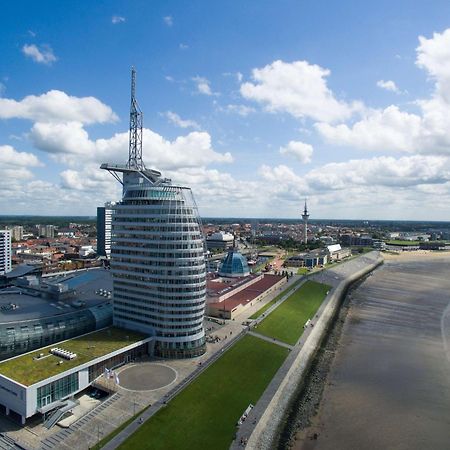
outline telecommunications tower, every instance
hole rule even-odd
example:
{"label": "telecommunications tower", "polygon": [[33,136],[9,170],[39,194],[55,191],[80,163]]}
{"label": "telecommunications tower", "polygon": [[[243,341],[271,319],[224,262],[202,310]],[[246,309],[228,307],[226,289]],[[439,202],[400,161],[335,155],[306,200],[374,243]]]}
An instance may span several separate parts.
{"label": "telecommunications tower", "polygon": [[307,236],[309,214],[308,212],[306,199],[305,198],[304,210],[302,215],[304,230],[304,243],[306,246],[308,238]]}

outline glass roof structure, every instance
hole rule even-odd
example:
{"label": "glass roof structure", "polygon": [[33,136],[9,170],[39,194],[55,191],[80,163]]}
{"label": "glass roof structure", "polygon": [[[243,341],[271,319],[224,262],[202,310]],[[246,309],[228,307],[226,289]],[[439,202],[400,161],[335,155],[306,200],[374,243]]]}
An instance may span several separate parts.
{"label": "glass roof structure", "polygon": [[219,275],[226,277],[240,277],[249,276],[250,272],[246,258],[239,252],[237,248],[232,248],[228,253],[222,261],[219,268]]}

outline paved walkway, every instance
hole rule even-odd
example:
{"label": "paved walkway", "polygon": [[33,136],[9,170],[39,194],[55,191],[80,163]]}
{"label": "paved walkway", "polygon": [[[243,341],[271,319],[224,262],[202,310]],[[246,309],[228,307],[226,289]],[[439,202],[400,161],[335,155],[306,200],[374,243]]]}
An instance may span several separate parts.
{"label": "paved walkway", "polygon": [[191,374],[161,399],[145,411],[129,425],[104,446],[102,450],[111,450],[115,449],[128,438],[146,421],[162,408],[166,406],[177,394],[198,377],[198,375],[218,359],[220,358],[225,351],[246,334],[245,329],[227,342],[226,346],[222,348],[220,352],[217,352],[211,355],[209,359],[204,362]]}
{"label": "paved walkway", "polygon": [[248,334],[256,337],[271,343],[276,344],[283,347],[287,348],[291,350],[293,347],[293,346],[286,343],[278,340],[274,338],[268,337],[266,336],[253,331],[249,331]]}
{"label": "paved walkway", "polygon": [[[246,420],[239,428],[236,434],[236,437],[231,446],[230,449],[235,450],[242,448],[241,441],[246,441],[253,432],[259,420],[269,405],[274,395],[279,388],[297,357],[304,347],[313,329],[312,327],[307,327],[302,334],[297,342],[294,346],[288,346],[292,349],[290,353],[254,407],[250,412]],[[330,296],[327,296],[317,312],[317,316],[320,317],[328,302]],[[269,338],[269,341],[273,342],[274,341]],[[258,337],[262,337],[260,334]]]}

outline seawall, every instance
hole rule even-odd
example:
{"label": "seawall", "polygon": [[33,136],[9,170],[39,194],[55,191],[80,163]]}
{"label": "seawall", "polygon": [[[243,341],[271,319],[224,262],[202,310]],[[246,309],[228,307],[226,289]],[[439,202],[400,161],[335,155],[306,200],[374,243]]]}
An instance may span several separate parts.
{"label": "seawall", "polygon": [[[273,393],[275,387],[272,383],[268,386],[266,394],[260,400],[266,405],[255,405],[259,409],[266,406],[251,434],[248,438],[246,448],[262,450],[274,448],[277,437],[290,406],[304,379],[320,345],[340,307],[342,300],[350,286],[383,263],[383,259],[378,252],[373,252],[346,264],[358,261],[354,271],[350,269],[349,275],[345,274],[345,270],[335,272],[331,269],[326,276],[320,275],[315,276],[316,281],[330,283],[334,285],[324,302],[321,313],[305,342],[291,353],[273,380],[278,386],[268,402],[263,400],[272,389]],[[235,441],[230,448],[238,448],[240,443]]]}

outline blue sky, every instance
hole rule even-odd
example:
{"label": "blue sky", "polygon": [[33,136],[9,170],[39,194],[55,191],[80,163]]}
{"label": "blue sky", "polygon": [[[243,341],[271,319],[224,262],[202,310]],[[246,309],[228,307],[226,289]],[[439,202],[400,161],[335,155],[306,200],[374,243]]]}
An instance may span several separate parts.
{"label": "blue sky", "polygon": [[102,161],[123,162],[127,159],[127,143],[130,67],[136,65],[138,101],[144,113],[144,159],[147,166],[158,168],[176,182],[192,185],[202,216],[299,217],[303,199],[308,196],[312,218],[423,219],[447,220],[450,212],[450,70],[450,3],[442,1],[352,2],[307,1],[236,1],[220,2],[190,1],[3,2],[0,22],[0,186],[5,193],[0,200],[1,214],[94,214],[97,205],[119,198],[120,189],[111,177],[97,168]]}

